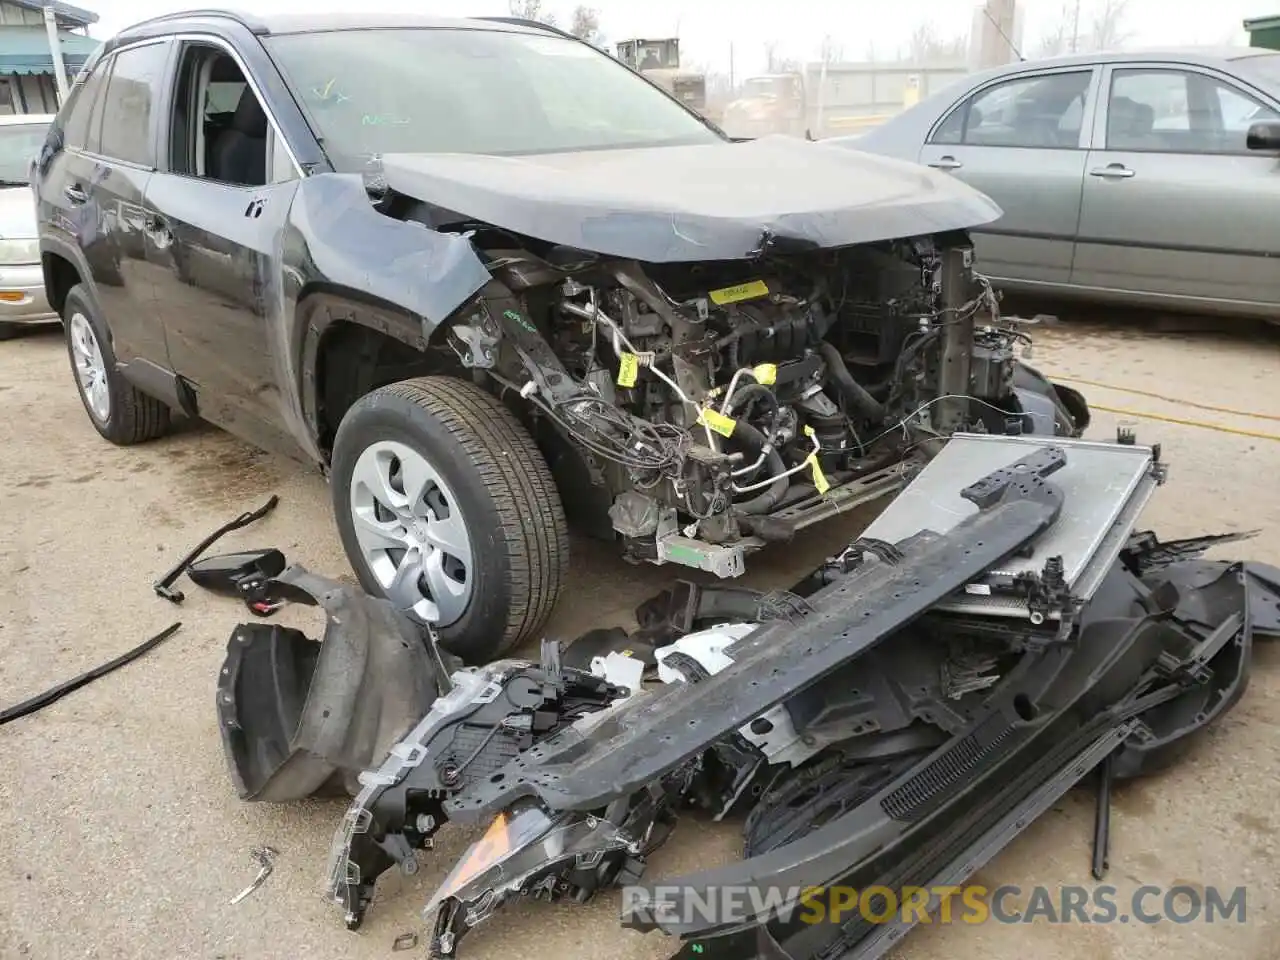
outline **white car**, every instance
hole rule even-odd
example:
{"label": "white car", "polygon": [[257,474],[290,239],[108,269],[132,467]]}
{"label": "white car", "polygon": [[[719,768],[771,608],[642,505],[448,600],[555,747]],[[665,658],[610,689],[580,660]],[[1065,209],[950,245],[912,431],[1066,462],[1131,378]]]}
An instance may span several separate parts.
{"label": "white car", "polygon": [[13,335],[21,324],[55,321],[58,317],[48,304],[45,291],[37,233],[34,198],[29,182],[29,167],[41,148],[53,115],[22,115],[0,116],[0,340]]}

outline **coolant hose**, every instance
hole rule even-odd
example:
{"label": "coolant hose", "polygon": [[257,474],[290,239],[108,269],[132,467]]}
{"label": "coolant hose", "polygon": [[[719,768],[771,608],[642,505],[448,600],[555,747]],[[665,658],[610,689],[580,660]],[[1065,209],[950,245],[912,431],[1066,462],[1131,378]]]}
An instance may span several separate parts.
{"label": "coolant hose", "polygon": [[756,383],[737,389],[729,399],[725,412],[731,415],[737,410],[746,406],[751,400],[756,399],[762,400],[773,409],[773,418],[767,435],[770,439],[777,433],[781,419],[781,409],[776,395],[769,387]]}
{"label": "coolant hose", "polygon": [[839,388],[841,393],[854,410],[865,419],[876,422],[882,422],[886,416],[884,406],[853,378],[839,352],[831,343],[823,341],[819,347],[819,351],[827,365],[829,374]]}
{"label": "coolant hose", "polygon": [[[734,503],[734,510],[741,514],[765,514],[773,510],[785,494],[790,484],[790,477],[777,475],[785,473],[786,467],[777,449],[772,447],[765,459],[764,470],[778,477],[773,484],[762,493],[747,501]],[[764,447],[767,441],[764,435],[752,425],[743,421],[737,421],[733,436],[757,455]]]}

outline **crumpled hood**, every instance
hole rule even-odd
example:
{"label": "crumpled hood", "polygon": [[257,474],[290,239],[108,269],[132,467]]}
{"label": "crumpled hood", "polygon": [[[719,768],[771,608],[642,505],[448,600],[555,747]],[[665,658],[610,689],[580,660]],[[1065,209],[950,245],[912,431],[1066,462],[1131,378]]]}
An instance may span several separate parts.
{"label": "crumpled hood", "polygon": [[1002,212],[989,198],[955,179],[919,165],[776,134],[749,142],[508,157],[449,154],[393,154],[382,157],[382,174],[391,189],[460,215],[539,239],[607,255],[659,262],[748,258],[771,235],[780,249],[828,248],[974,227],[997,219]]}

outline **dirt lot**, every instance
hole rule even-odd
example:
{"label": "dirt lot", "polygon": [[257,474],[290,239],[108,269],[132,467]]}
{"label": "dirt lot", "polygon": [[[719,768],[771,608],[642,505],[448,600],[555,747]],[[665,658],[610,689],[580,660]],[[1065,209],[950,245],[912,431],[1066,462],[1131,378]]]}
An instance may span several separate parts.
{"label": "dirt lot", "polygon": [[[417,911],[474,834],[449,828],[414,879],[387,874],[361,933],[349,934],[322,892],[326,853],[343,805],[257,806],[238,802],[226,774],[213,709],[213,685],[228,634],[244,610],[193,588],[180,611],[151,595],[153,577],[209,530],[278,492],[277,514],[224,546],[277,546],[318,572],[346,571],[320,476],[254,450],[211,428],[196,426],[142,448],[116,449],[98,438],[79,406],[60,337],[55,331],[0,345],[0,485],[0,704],[11,704],[121,652],[180,617],[183,629],[152,654],[38,714],[0,729],[0,957],[368,958],[389,956],[397,933],[423,929]],[[1280,956],[1280,801],[1274,774],[1280,764],[1280,648],[1262,648],[1243,703],[1166,774],[1117,789],[1111,876],[1120,904],[1140,884],[1247,887],[1247,923],[1016,924],[922,929],[898,953],[907,958],[1176,958]],[[1280,416],[1280,337],[1220,337],[1071,325],[1043,331],[1034,361],[1048,371]],[[1280,564],[1280,442],[1166,423],[1135,421],[1141,442],[1161,441],[1172,474],[1144,518],[1165,536],[1261,527],[1261,536],[1233,552]],[[672,942],[618,931],[616,897],[585,907],[522,904],[466,939],[461,953],[475,960],[557,957],[661,958]],[[1090,795],[1077,790],[978,875],[985,885],[1089,884]],[[575,540],[573,581],[548,632],[567,640],[588,626],[627,623],[634,604],[663,585],[667,571],[627,567],[604,546]],[[756,583],[783,584],[861,528],[871,515],[863,513],[808,536],[797,547],[758,557],[750,576]],[[669,876],[735,854],[734,832],[686,821],[652,865],[651,877]],[[1182,407],[1150,398],[1085,387],[1093,402],[1280,435],[1280,423]],[[267,885],[236,907],[227,902],[256,872],[248,851],[264,843],[281,852]],[[1099,412],[1090,436],[1113,437],[1119,414]],[[319,634],[318,616],[289,610],[289,621]]]}

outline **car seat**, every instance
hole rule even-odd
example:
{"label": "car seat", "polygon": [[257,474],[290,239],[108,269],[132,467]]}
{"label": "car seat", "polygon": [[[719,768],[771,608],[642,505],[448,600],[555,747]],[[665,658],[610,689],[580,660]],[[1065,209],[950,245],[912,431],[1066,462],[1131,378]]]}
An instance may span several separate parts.
{"label": "car seat", "polygon": [[265,184],[267,117],[255,94],[247,85],[240,96],[229,128],[218,133],[213,145],[209,174],[212,178],[229,183],[257,186]]}

